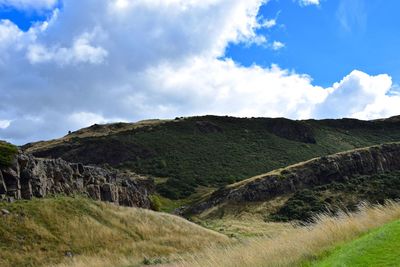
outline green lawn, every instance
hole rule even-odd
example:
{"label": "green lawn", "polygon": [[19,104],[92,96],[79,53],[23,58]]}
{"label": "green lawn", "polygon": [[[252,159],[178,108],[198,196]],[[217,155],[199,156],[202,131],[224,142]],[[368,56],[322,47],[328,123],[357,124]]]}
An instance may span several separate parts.
{"label": "green lawn", "polygon": [[400,266],[400,221],[395,221],[369,233],[358,239],[334,249],[328,256],[305,266],[322,267],[348,267],[358,266],[366,267],[370,266],[379,267]]}

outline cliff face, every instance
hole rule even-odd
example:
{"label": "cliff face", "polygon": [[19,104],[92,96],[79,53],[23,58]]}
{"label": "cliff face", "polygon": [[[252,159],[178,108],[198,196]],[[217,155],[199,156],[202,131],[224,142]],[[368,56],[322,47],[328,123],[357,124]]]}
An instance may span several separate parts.
{"label": "cliff face", "polygon": [[148,196],[149,192],[152,188],[151,182],[142,181],[135,179],[134,175],[127,173],[79,164],[69,163],[61,159],[42,159],[20,153],[16,157],[11,167],[0,169],[0,200],[27,199],[34,197],[40,198],[57,194],[69,195],[78,194],[84,194],[95,200],[107,201],[126,206],[133,206],[145,208],[150,208],[150,202]]}
{"label": "cliff face", "polygon": [[306,162],[290,166],[290,167],[255,177],[214,192],[208,199],[191,207],[187,212],[191,214],[197,214],[217,205],[228,202],[241,203],[259,201],[267,201],[284,194],[293,193],[299,190],[313,186],[327,184],[336,181],[342,181],[360,175],[370,175],[398,170],[400,170],[400,143],[392,143],[346,152],[335,154],[330,156],[313,159]]}

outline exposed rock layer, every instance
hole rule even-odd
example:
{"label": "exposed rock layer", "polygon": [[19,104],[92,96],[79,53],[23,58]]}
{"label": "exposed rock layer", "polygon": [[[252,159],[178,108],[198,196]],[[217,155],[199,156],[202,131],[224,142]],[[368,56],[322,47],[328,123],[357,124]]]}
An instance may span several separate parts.
{"label": "exposed rock layer", "polygon": [[397,170],[400,170],[400,143],[393,143],[340,153],[325,157],[318,158],[277,171],[251,178],[232,186],[221,189],[215,192],[206,200],[188,209],[186,213],[193,214],[198,214],[212,207],[228,202],[241,203],[259,201],[267,201],[281,195],[292,193],[311,186],[327,184],[336,181],[342,181],[358,175],[369,175]]}
{"label": "exposed rock layer", "polygon": [[61,159],[42,159],[20,153],[17,156],[12,166],[0,170],[0,199],[6,199],[10,200],[17,199],[30,199],[35,196],[39,198],[59,194],[67,195],[80,194],[84,194],[93,199],[115,203],[120,205],[146,208],[150,208],[150,202],[148,196],[150,190],[152,190],[152,182],[148,180],[138,180],[132,173],[123,173],[119,171],[73,163],[69,163]]}
{"label": "exposed rock layer", "polygon": [[270,133],[274,134],[279,137],[294,141],[306,143],[310,143],[315,144],[316,140],[312,129],[306,122],[300,121],[295,121],[283,118],[276,118],[274,119],[268,119],[266,122],[267,129]]}

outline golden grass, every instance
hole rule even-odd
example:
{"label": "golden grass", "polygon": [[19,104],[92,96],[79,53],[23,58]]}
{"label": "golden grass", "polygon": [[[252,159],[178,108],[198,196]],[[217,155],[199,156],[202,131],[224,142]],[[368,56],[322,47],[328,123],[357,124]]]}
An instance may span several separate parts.
{"label": "golden grass", "polygon": [[183,267],[187,266],[194,267],[204,266],[235,267],[250,266],[254,267],[261,266],[265,267],[290,266],[299,266],[303,261],[312,259],[331,248],[342,243],[356,238],[372,229],[383,225],[389,222],[400,219],[400,203],[394,202],[389,202],[383,206],[380,205],[371,207],[362,204],[359,211],[354,213],[348,214],[343,212],[334,218],[327,215],[321,215],[317,217],[317,223],[304,227],[297,227],[274,238],[259,238],[248,240],[239,245],[230,245],[222,249],[214,248],[210,248],[202,254],[194,254],[187,258],[182,259],[172,266]]}
{"label": "golden grass", "polygon": [[[17,202],[12,204],[0,203],[0,208],[8,209],[11,213],[7,216],[0,216],[0,266],[42,266],[46,264],[57,264],[67,260],[66,266],[73,266],[64,253],[70,251],[74,254],[73,261],[77,263],[91,261],[96,258],[107,259],[100,262],[113,262],[110,266],[114,266],[115,262],[125,262],[121,259],[129,258],[129,263],[138,264],[142,262],[144,258],[165,257],[172,255],[198,251],[215,244],[226,244],[231,242],[226,236],[204,228],[177,216],[140,209],[121,207],[106,203],[96,202],[81,198],[62,198],[25,201]],[[94,262],[91,266],[98,266]]]}

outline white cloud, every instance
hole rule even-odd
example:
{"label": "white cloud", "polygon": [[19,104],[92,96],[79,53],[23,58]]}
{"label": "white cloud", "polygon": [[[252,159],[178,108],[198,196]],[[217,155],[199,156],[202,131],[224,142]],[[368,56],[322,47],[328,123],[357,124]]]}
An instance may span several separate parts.
{"label": "white cloud", "polygon": [[272,28],[277,25],[277,23],[276,19],[266,19],[260,22],[260,26],[266,28]]}
{"label": "white cloud", "polygon": [[106,118],[99,114],[96,114],[91,112],[79,111],[81,112],[76,112],[71,114],[67,116],[67,120],[70,125],[75,129],[77,129],[85,127],[89,125],[98,124],[103,124],[111,122],[120,121],[120,122],[124,121],[123,119],[115,118]]}
{"label": "white cloud", "polygon": [[320,0],[299,0],[299,2],[301,6],[305,6],[316,5],[316,6],[320,5]]}
{"label": "white cloud", "polygon": [[391,81],[388,75],[370,76],[357,70],[329,89],[313,85],[311,77],[278,67],[242,66],[229,59],[221,59],[230,43],[266,43],[265,37],[257,34],[257,30],[265,26],[257,16],[262,0],[164,0],[112,1],[84,0],[80,1],[66,0],[62,11],[56,12],[49,23],[37,24],[27,32],[21,32],[13,23],[4,21],[0,25],[0,118],[4,121],[10,121],[8,127],[0,130],[0,138],[19,143],[62,136],[69,131],[92,124],[118,120],[131,121],[149,118],[172,118],[178,116],[209,114],[248,116],[283,116],[293,118],[352,116],[366,118],[374,118],[399,112],[400,97],[390,94]]}
{"label": "white cloud", "polygon": [[10,21],[8,20],[1,20],[0,23],[0,46],[1,50],[6,48],[14,43],[21,37],[22,33],[17,26]]}
{"label": "white cloud", "polygon": [[0,120],[0,129],[5,129],[9,127],[11,122],[12,121],[6,120]]}
{"label": "white cloud", "polygon": [[97,46],[96,47],[91,45],[90,42],[93,37],[92,34],[85,33],[75,39],[71,47],[67,48],[63,47],[57,47],[47,48],[42,45],[38,44],[29,45],[27,53],[27,57],[32,64],[48,62],[53,61],[60,65],[83,63],[99,64],[103,62],[108,55],[107,51],[101,47]]}
{"label": "white cloud", "polygon": [[271,46],[273,50],[279,50],[285,47],[285,44],[279,41],[274,41]]}
{"label": "white cloud", "polygon": [[0,7],[12,7],[23,10],[32,9],[40,10],[41,9],[50,9],[56,5],[58,1],[59,0],[0,0]]}
{"label": "white cloud", "polygon": [[[357,70],[352,72],[341,81],[335,84],[327,90],[330,92],[328,97],[318,109],[318,117],[352,117],[366,119],[373,119],[385,116],[394,115],[400,111],[398,108],[395,108],[396,104],[400,106],[400,98],[397,96],[389,96],[389,93],[393,86],[391,77],[385,74],[376,76],[372,76]],[[390,105],[385,106],[385,102]]]}

